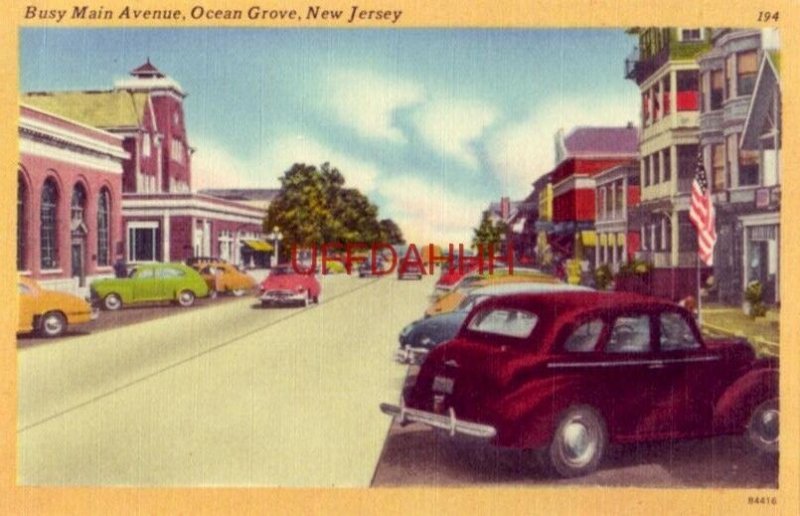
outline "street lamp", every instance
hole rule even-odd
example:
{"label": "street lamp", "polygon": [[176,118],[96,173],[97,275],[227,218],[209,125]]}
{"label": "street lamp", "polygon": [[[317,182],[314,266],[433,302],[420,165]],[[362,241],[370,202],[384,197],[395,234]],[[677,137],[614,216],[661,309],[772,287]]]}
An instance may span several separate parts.
{"label": "street lamp", "polygon": [[279,257],[279,242],[283,239],[283,235],[280,231],[278,226],[274,226],[273,231],[266,237],[274,242],[274,247],[275,265],[279,264],[278,263]]}

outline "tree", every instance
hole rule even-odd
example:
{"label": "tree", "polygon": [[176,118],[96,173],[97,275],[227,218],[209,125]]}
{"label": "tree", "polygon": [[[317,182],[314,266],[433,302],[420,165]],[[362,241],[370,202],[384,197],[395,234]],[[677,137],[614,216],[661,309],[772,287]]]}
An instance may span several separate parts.
{"label": "tree", "polygon": [[[264,228],[266,232],[271,232],[273,227],[278,226],[284,237],[283,256],[287,257],[293,243],[299,246],[309,246],[337,242],[341,243],[360,242],[369,244],[379,242],[385,237],[384,228],[378,220],[378,207],[357,189],[345,187],[345,177],[340,171],[326,162],[318,169],[313,165],[295,164],[281,178],[281,188],[279,194],[270,205],[265,218]],[[402,234],[394,222],[392,235],[402,239]]]}
{"label": "tree", "polygon": [[397,224],[391,219],[383,219],[379,222],[381,233],[381,238],[383,242],[394,245],[401,245],[406,243],[401,230]]}
{"label": "tree", "polygon": [[508,227],[503,221],[492,222],[488,212],[484,212],[479,226],[473,230],[474,233],[471,247],[476,248],[480,245],[482,246],[484,255],[489,255],[489,245],[494,246],[494,253],[500,251],[500,244],[507,233]]}

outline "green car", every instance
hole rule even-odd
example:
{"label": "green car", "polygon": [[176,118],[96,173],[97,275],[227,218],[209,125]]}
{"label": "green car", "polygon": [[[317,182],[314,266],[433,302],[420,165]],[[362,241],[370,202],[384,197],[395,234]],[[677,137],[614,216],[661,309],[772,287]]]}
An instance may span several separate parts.
{"label": "green car", "polygon": [[102,300],[102,306],[108,310],[119,310],[123,305],[163,301],[174,301],[183,306],[187,307],[193,305],[196,298],[209,296],[209,289],[201,275],[195,270],[183,264],[177,263],[165,263],[135,265],[126,278],[115,278],[103,279],[92,282],[91,287],[91,293],[92,299]]}

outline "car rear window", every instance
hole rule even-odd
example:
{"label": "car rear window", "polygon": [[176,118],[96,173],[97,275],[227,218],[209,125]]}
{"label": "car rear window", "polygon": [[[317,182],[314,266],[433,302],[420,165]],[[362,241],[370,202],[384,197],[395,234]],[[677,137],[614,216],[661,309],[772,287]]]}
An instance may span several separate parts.
{"label": "car rear window", "polygon": [[509,337],[524,338],[529,336],[538,322],[538,317],[534,314],[524,310],[505,308],[494,308],[481,311],[473,317],[469,324],[469,329],[480,333],[491,334]]}

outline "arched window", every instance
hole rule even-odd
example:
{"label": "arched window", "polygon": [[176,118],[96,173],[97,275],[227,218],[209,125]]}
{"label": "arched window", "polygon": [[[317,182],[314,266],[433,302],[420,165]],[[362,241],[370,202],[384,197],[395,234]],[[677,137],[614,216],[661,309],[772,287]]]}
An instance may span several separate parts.
{"label": "arched window", "polygon": [[27,268],[26,257],[26,238],[27,222],[26,218],[27,196],[27,187],[22,177],[18,176],[17,211],[17,270],[24,270]]}
{"label": "arched window", "polygon": [[103,188],[98,199],[97,226],[97,265],[110,265],[109,240],[110,214],[110,195],[107,189]]}
{"label": "arched window", "polygon": [[56,184],[52,179],[48,179],[44,183],[41,196],[40,223],[41,269],[52,269],[58,267],[58,237],[57,233],[58,225],[57,215],[58,201],[58,192]]}
{"label": "arched window", "polygon": [[86,198],[86,192],[82,185],[76,184],[73,190],[71,205],[71,219],[74,227],[76,224],[84,221]]}

